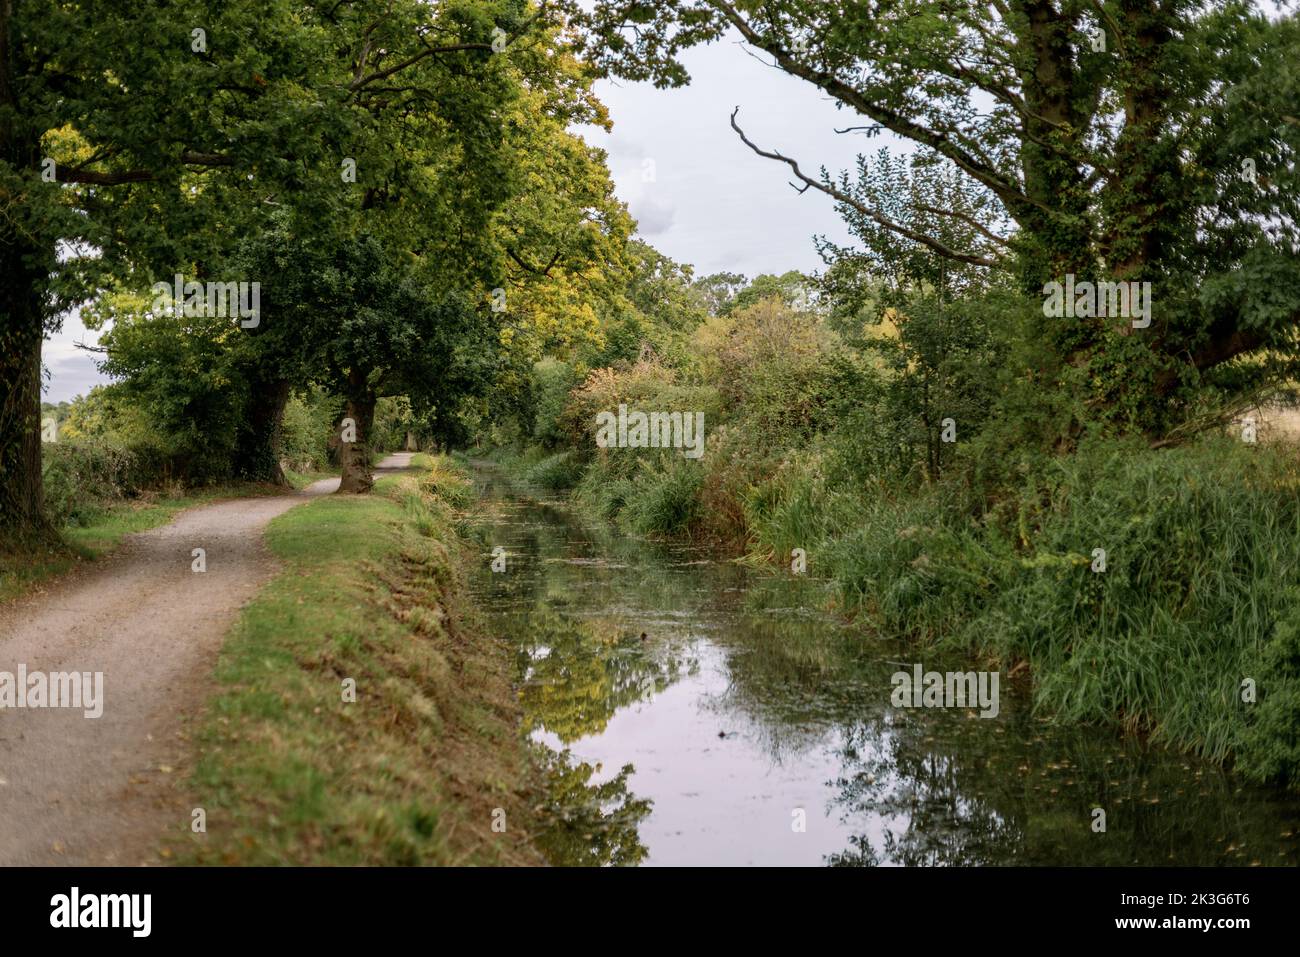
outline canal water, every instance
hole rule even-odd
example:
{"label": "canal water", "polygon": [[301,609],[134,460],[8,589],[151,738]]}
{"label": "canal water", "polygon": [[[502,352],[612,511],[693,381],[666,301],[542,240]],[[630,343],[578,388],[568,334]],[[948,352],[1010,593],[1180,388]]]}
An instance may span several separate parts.
{"label": "canal water", "polygon": [[[555,864],[735,865],[1295,865],[1300,862],[1300,800],[1246,784],[1210,764],[1101,729],[1058,726],[1030,713],[1026,688],[1003,675],[998,717],[980,718],[976,709],[892,707],[892,675],[921,663],[927,671],[972,670],[970,662],[942,659],[871,637],[831,612],[825,583],[775,571],[749,569],[705,547],[643,541],[581,516],[560,497],[510,484],[486,466],[475,471],[487,515],[475,531],[485,556],[471,586],[493,629],[517,647],[517,675],[528,733],[547,769],[550,799],[542,845]],[[504,560],[504,570],[491,570],[495,550]]]}

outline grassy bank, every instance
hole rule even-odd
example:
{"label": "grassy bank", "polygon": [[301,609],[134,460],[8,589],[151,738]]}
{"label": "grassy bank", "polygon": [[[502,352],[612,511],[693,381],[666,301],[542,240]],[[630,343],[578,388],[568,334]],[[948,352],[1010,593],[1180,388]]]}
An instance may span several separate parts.
{"label": "grassy bank", "polygon": [[1013,478],[982,486],[976,466],[980,450],[935,482],[902,483],[845,478],[835,440],[793,448],[766,445],[762,464],[726,446],[725,426],[699,464],[657,450],[500,454],[498,458],[521,479],[552,488],[570,487],[583,505],[632,533],[726,539],[751,562],[789,568],[794,548],[805,551],[809,574],[826,581],[830,598],[871,635],[907,638],[920,656],[929,647],[963,651],[984,666],[1031,677],[1036,711],[1061,721],[1101,724],[1231,765],[1252,780],[1300,788],[1300,583],[1300,464],[1291,445],[1252,445],[1210,435],[1182,447],[1154,450],[1137,440],[1091,439],[1069,455],[1025,455],[1000,464]]}
{"label": "grassy bank", "polygon": [[[1300,460],[1283,431],[1268,427],[1288,405],[1290,390],[1275,383],[1259,435],[1246,428],[1251,411],[1210,386],[1177,402],[1135,404],[1127,393],[1093,401],[1068,386],[1071,374],[1039,355],[1041,310],[1016,295],[992,290],[974,302],[953,304],[917,292],[885,310],[818,313],[773,298],[709,317],[675,347],[587,370],[543,361],[534,368],[532,419],[491,433],[498,461],[522,480],[550,489],[570,489],[578,505],[632,535],[684,537],[729,545],[744,561],[790,573],[797,562],[868,638],[904,639],[919,657],[938,647],[1032,681],[1034,706],[1042,717],[1103,725],[1230,764],[1252,779],[1300,789]],[[670,428],[651,429],[648,414],[679,411],[702,419],[707,438],[702,451]],[[619,408],[620,436],[601,435],[596,423]]]}
{"label": "grassy bank", "polygon": [[[527,789],[535,777],[519,728],[518,702],[510,686],[510,654],[475,628],[465,602],[459,572],[456,506],[472,502],[472,488],[445,460],[418,457],[428,472],[379,480],[373,496],[333,496],[312,501],[273,520],[266,540],[285,568],[247,608],[226,642],[217,672],[219,690],[207,709],[197,740],[201,751],[192,782],[196,803],[207,811],[207,833],[180,838],[174,852],[181,862],[212,864],[540,864],[531,842],[536,802]],[[348,681],[355,682],[355,700],[347,700]]]}

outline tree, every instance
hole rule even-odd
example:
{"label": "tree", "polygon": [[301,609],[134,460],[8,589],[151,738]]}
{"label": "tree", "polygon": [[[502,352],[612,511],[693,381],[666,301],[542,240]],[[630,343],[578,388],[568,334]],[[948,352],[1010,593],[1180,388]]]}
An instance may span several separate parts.
{"label": "tree", "polygon": [[0,3],[0,274],[5,276],[0,305],[0,532],[8,538],[49,534],[42,512],[39,428],[40,343],[45,332],[57,327],[62,310],[87,296],[101,278],[134,265],[178,262],[180,249],[200,250],[219,229],[205,216],[213,211],[180,187],[209,170],[249,173],[275,144],[292,149],[302,141],[304,107],[279,68],[289,65],[261,56],[242,39],[253,21],[274,33],[286,12],[282,5],[254,16],[257,4],[234,1],[198,15],[181,7],[149,9],[102,3],[10,2]]}
{"label": "tree", "polygon": [[[268,208],[292,201],[301,228],[334,226],[351,199],[340,195],[347,166],[376,174],[358,192],[353,209],[387,207],[385,226],[398,230],[433,216],[447,227],[423,245],[421,254],[457,261],[461,229],[475,225],[446,215],[444,206],[394,203],[395,183],[429,176],[434,152],[460,191],[494,193],[502,171],[489,162],[463,178],[461,161],[481,158],[499,134],[495,105],[510,94],[506,67],[491,60],[545,21],[545,10],[518,0],[458,0],[431,6],[417,0],[230,2],[139,8],[98,0],[72,5],[46,0],[0,2],[0,269],[6,279],[0,300],[0,529],[8,538],[51,534],[42,514],[39,427],[40,343],[68,307],[91,296],[110,278],[132,289],[185,263],[209,279],[240,234],[258,230]],[[456,192],[444,189],[441,199],[455,206]],[[412,156],[413,139],[427,155]]]}
{"label": "tree", "polygon": [[694,288],[703,300],[707,313],[712,316],[722,315],[728,310],[738,294],[747,285],[748,279],[742,274],[724,271],[697,278],[694,283]]}
{"label": "tree", "polygon": [[[1107,406],[1120,389],[1138,389],[1150,409],[1239,356],[1263,349],[1295,350],[1300,311],[1300,126],[1293,106],[1300,98],[1300,20],[1293,14],[1271,21],[1243,0],[1208,5],[1182,0],[997,0],[989,4],[946,0],[780,0],[760,3],[749,0],[600,0],[583,18],[592,53],[609,73],[675,86],[689,81],[679,53],[733,30],[781,70],[805,80],[861,119],[843,132],[891,131],[936,155],[989,196],[1012,229],[984,234],[970,247],[951,247],[924,224],[896,217],[829,175],[809,176],[795,159],[745,140],[757,153],[789,166],[802,190],[820,190],[875,225],[954,263],[1012,273],[1027,296],[1040,296],[1047,282],[1075,278],[1153,283],[1153,323],[1138,336],[1127,318],[1096,317],[1049,326],[1065,381]],[[962,221],[960,211],[936,205],[929,215]]]}
{"label": "tree", "polygon": [[772,274],[761,274],[745,287],[740,289],[721,314],[726,315],[748,308],[764,300],[771,299],[779,300],[785,306],[798,311],[807,311],[812,309],[815,286],[808,276],[796,270],[790,270],[779,276]]}
{"label": "tree", "polygon": [[443,293],[419,280],[417,270],[401,264],[375,238],[365,236],[339,245],[318,278],[320,292],[310,305],[321,315],[317,329],[328,336],[321,344],[322,378],[346,403],[338,430],[342,471],[341,492],[368,492],[373,483],[370,467],[371,434],[377,398],[387,395],[408,395],[415,411],[441,405],[487,386],[494,370],[492,329],[480,309],[461,293]]}

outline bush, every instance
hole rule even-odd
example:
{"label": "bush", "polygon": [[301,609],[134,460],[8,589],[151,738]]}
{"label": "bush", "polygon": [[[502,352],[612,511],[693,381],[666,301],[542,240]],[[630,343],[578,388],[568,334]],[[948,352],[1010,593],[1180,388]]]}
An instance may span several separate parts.
{"label": "bush", "polygon": [[572,389],[580,384],[580,379],[575,369],[567,363],[548,357],[536,363],[533,369],[531,391],[534,407],[532,422],[532,439],[548,449],[555,449],[564,440],[564,432],[561,420]]}
{"label": "bush", "polygon": [[472,481],[458,463],[446,456],[426,456],[422,455],[419,462],[427,468],[427,472],[419,476],[419,487],[423,493],[433,496],[453,509],[464,510],[473,505],[478,498]]}
{"label": "bush", "polygon": [[370,438],[370,446],[373,454],[380,458],[386,453],[405,448],[408,431],[412,431],[414,426],[413,412],[409,398],[405,396],[383,396],[377,400]]}
{"label": "bush", "polygon": [[522,475],[525,481],[543,488],[554,490],[564,490],[572,488],[579,482],[583,474],[583,466],[574,453],[567,451],[548,456],[523,470]]}
{"label": "bush", "polygon": [[1261,651],[1257,702],[1253,707],[1245,704],[1246,720],[1240,743],[1238,765],[1242,772],[1255,779],[1295,784],[1300,781],[1300,738],[1296,730],[1300,725],[1300,588],[1289,588],[1285,597],[1285,607],[1272,635]]}
{"label": "bush", "polygon": [[636,476],[623,491],[624,507],[619,517],[622,524],[636,533],[646,535],[671,535],[688,533],[697,522],[699,511],[698,496],[703,479],[703,469],[695,462],[676,457],[665,464],[643,461]]}
{"label": "bush", "polygon": [[325,470],[330,463],[330,445],[335,423],[341,413],[342,399],[328,394],[318,386],[302,392],[293,394],[286,404],[281,430],[281,459],[284,465],[297,472],[309,472]]}
{"label": "bush", "polygon": [[135,495],[144,489],[158,486],[166,478],[166,461],[160,450],[147,446],[128,448],[100,440],[50,442],[42,447],[42,472],[47,512],[54,525],[85,525],[101,514],[112,501]]}

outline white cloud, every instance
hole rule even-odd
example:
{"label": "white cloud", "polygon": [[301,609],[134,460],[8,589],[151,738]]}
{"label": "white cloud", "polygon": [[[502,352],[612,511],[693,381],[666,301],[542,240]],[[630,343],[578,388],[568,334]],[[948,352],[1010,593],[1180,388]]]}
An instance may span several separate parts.
{"label": "white cloud", "polygon": [[42,349],[42,362],[50,374],[49,379],[43,379],[42,401],[55,403],[69,401],[76,396],[86,394],[95,385],[112,381],[97,370],[96,361],[102,356],[78,348],[76,344],[98,345],[98,332],[86,328],[81,322],[79,310],[73,310],[64,320],[61,331],[45,340]]}
{"label": "white cloud", "polygon": [[645,238],[657,237],[669,231],[673,224],[677,212],[674,206],[651,197],[643,197],[630,204],[630,212],[638,222],[638,234]]}

